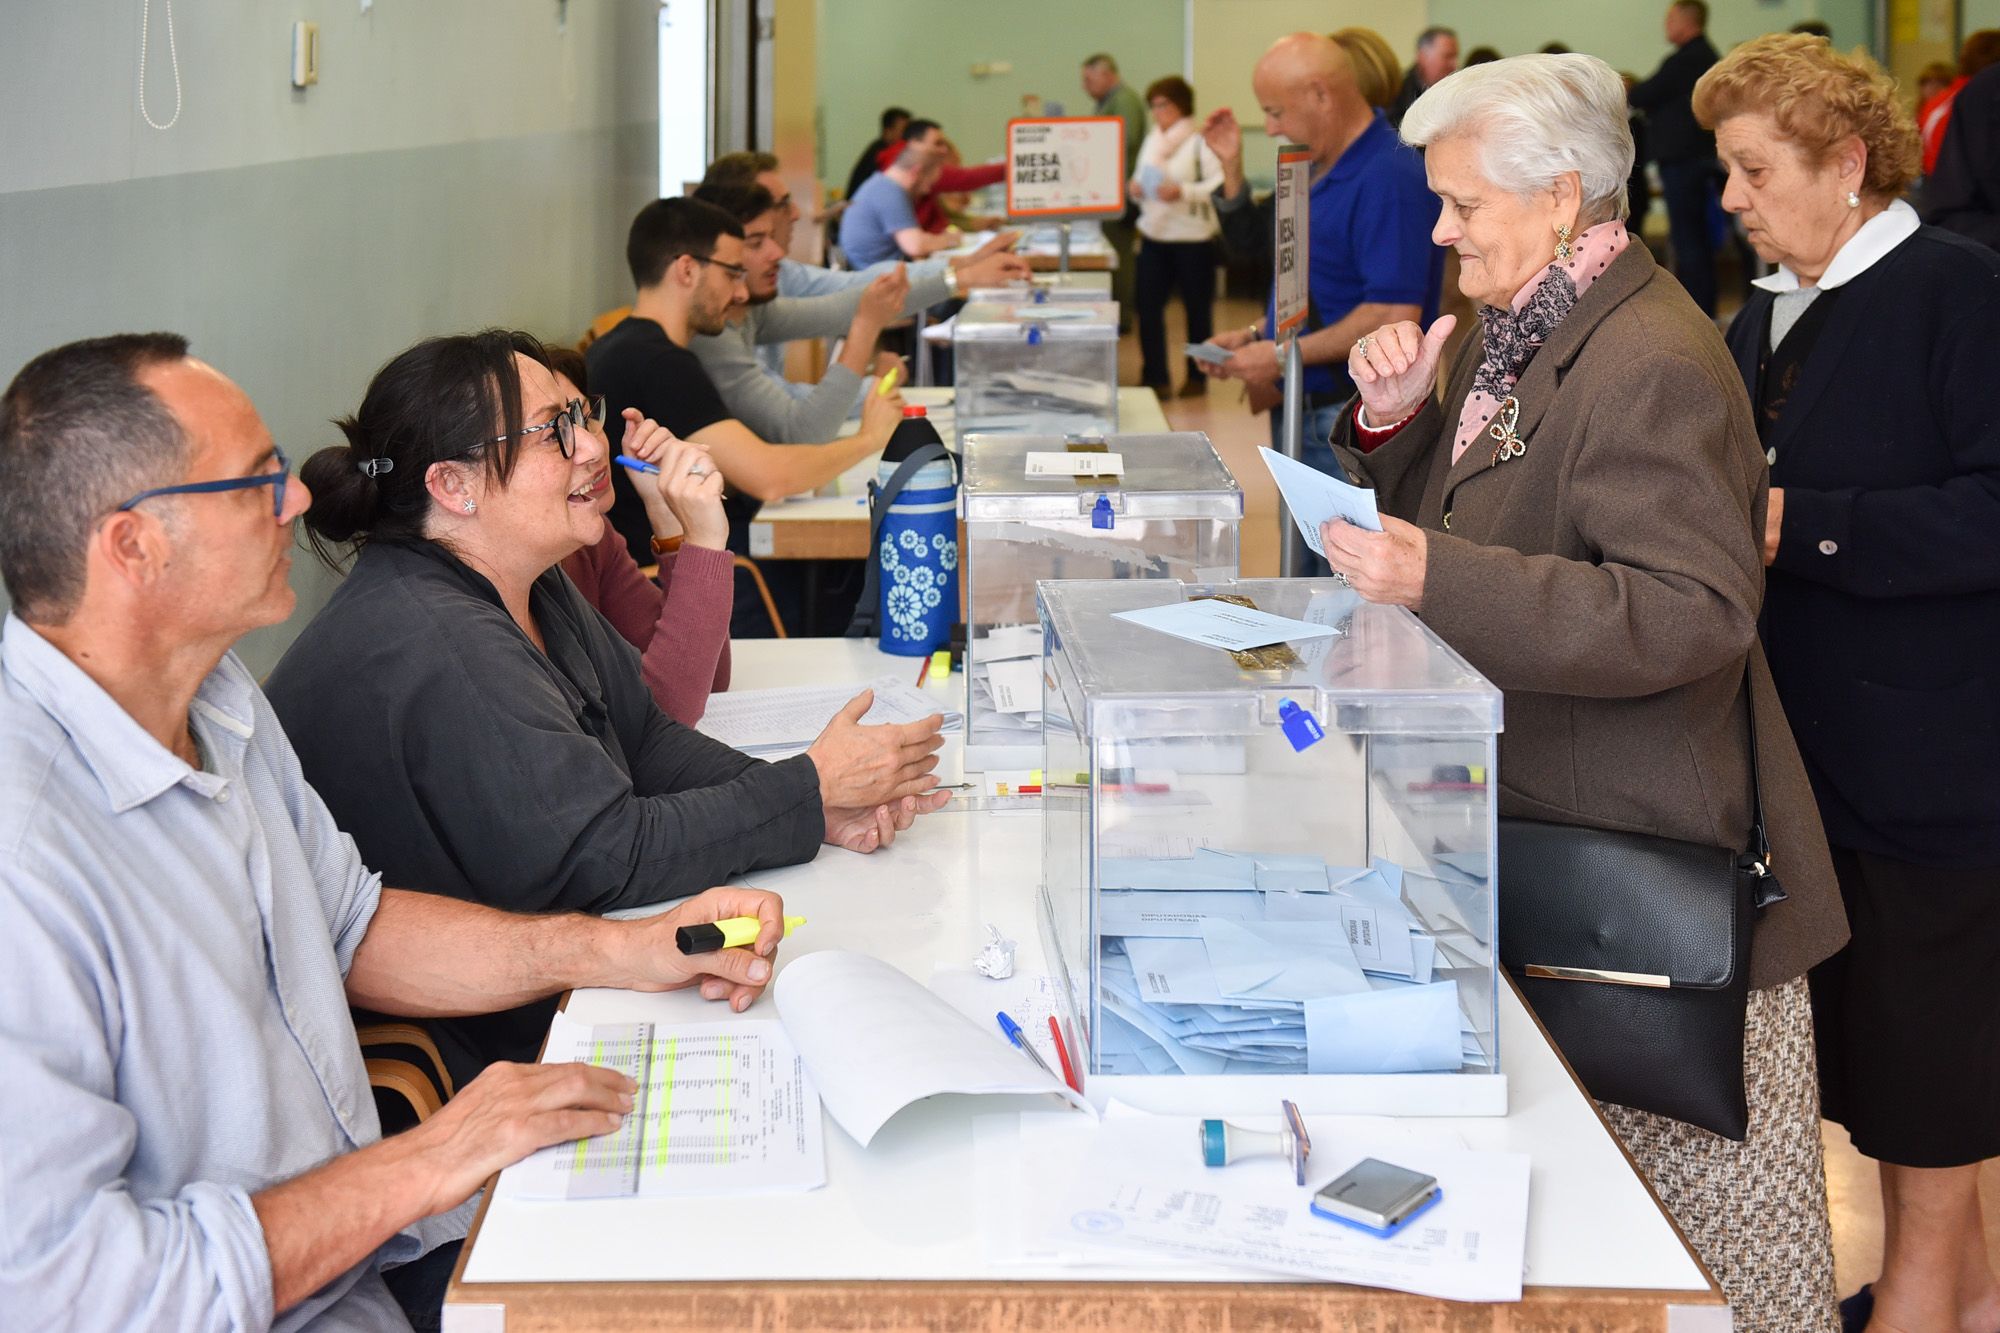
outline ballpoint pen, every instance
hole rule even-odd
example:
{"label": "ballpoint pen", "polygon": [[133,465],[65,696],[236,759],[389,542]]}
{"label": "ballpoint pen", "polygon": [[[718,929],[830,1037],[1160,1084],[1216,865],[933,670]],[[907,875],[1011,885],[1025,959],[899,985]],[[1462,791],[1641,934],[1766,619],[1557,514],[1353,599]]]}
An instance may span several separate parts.
{"label": "ballpoint pen", "polygon": [[1005,1011],[996,1012],[996,1018],[1003,1032],[1011,1042],[1025,1053],[1048,1076],[1067,1087],[1068,1085],[1034,1048],[1019,1025]]}

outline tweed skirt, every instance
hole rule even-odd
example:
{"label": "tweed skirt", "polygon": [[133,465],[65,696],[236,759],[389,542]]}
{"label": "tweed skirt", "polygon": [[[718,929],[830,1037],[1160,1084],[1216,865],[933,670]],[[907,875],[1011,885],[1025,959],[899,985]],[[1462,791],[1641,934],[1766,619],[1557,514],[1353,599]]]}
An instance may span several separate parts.
{"label": "tweed skirt", "polygon": [[1804,977],[1774,988],[1750,993],[1746,1026],[1745,1080],[1750,1113],[1748,1135],[1740,1144],[1681,1122],[1616,1105],[1599,1106],[1695,1250],[1715,1276],[1731,1306],[1736,1333],[1835,1333],[1839,1328],[1825,1178],[1811,1006]]}

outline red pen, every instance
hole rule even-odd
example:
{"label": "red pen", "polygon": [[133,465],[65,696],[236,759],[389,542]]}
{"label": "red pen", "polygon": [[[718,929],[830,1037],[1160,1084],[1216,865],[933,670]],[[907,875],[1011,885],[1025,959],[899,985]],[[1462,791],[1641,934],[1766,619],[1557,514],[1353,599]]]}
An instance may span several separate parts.
{"label": "red pen", "polygon": [[1059,1058],[1065,1081],[1072,1090],[1082,1096],[1082,1091],[1063,1038],[1061,1030],[1056,1018],[1052,1015],[1047,1019]]}
{"label": "red pen", "polygon": [[930,655],[925,655],[916,683],[919,688],[925,685],[930,668],[931,660]]}

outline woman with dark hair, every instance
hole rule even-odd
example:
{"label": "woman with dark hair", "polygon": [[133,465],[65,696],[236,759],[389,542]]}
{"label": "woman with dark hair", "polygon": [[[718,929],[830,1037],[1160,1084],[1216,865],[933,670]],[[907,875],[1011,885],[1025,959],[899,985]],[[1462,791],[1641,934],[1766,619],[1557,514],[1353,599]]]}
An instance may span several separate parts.
{"label": "woman with dark hair", "polygon": [[[1177,288],[1184,304],[1188,343],[1204,343],[1212,334],[1216,271],[1215,239],[1220,229],[1211,197],[1223,179],[1222,164],[1204,140],[1193,117],[1193,89],[1181,78],[1171,75],[1150,85],[1145,99],[1155,123],[1140,147],[1127,189],[1138,210],[1137,230],[1141,239],[1134,276],[1143,383],[1164,398],[1172,388],[1163,319],[1167,302]],[[1207,377],[1191,362],[1180,396],[1197,396],[1206,392]]]}
{"label": "woman with dark hair", "polygon": [[[750,758],[668,719],[647,690],[638,655],[582,597],[557,563],[604,536],[598,499],[610,460],[583,401],[565,396],[539,343],[523,333],[490,332],[425,340],[379,371],[355,414],[340,423],[349,443],[319,451],[300,470],[315,499],[304,520],[323,558],[357,547],[351,572],[277,666],[266,689],[311,782],[370,864],[390,880],[515,910],[603,912],[687,895],[753,869],[810,860],[822,839],[864,853],[886,845],[923,810],[932,809],[938,718],[903,726],[861,727],[869,696],[857,697],[803,755],[769,764]],[[456,1071],[532,1056],[550,1011],[544,1003],[505,1014],[434,1022]]]}
{"label": "woman with dark hair", "polygon": [[2000,432],[1992,385],[2000,357],[2000,254],[1953,232],[1925,225],[1900,195],[1917,166],[1920,138],[1892,80],[1871,62],[1807,37],[1771,35],[1738,46],[1695,85],[1693,112],[1715,135],[1728,176],[1722,199],[1774,273],[1762,279],[1728,332],[1770,471],[1762,638],[1817,796],[1854,937],[1810,974],[1824,1115],[1848,1128],[1855,1149],[1878,1162],[1886,1220],[1882,1276],[1843,1304],[1851,1326],[1884,1329],[2000,1328],[2000,1278],[1990,1266],[1980,1194],[1981,1163],[2000,1157],[2000,812],[1992,775],[2000,731]]}
{"label": "woman with dark hair", "polygon": [[[726,548],[729,521],[722,505],[723,481],[702,445],[681,440],[634,409],[626,409],[622,452],[658,467],[657,473],[633,473],[633,483],[652,528],[658,582],[641,572],[624,537],[607,522],[604,537],[562,559],[561,567],[581,593],[641,655],[645,681],[662,710],[681,724],[694,727],[704,713],[709,693],[728,689],[730,621],[733,602],[734,558]],[[586,427],[610,451],[603,419],[604,399],[589,397],[587,359],[574,349],[552,347],[546,352],[562,397],[582,399],[590,408]],[[615,496],[607,473],[597,498],[599,511],[608,515]]]}

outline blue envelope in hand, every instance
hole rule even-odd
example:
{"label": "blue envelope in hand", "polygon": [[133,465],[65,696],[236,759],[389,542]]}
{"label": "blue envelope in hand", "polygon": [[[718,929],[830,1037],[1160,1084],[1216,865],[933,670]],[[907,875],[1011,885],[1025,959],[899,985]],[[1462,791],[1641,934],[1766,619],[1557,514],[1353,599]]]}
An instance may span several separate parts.
{"label": "blue envelope in hand", "polygon": [[1325,996],[1364,992],[1371,989],[1340,921],[1237,922],[1212,919],[1202,922],[1201,935],[1218,989],[1224,997],[1243,1000],[1300,1002]]}

